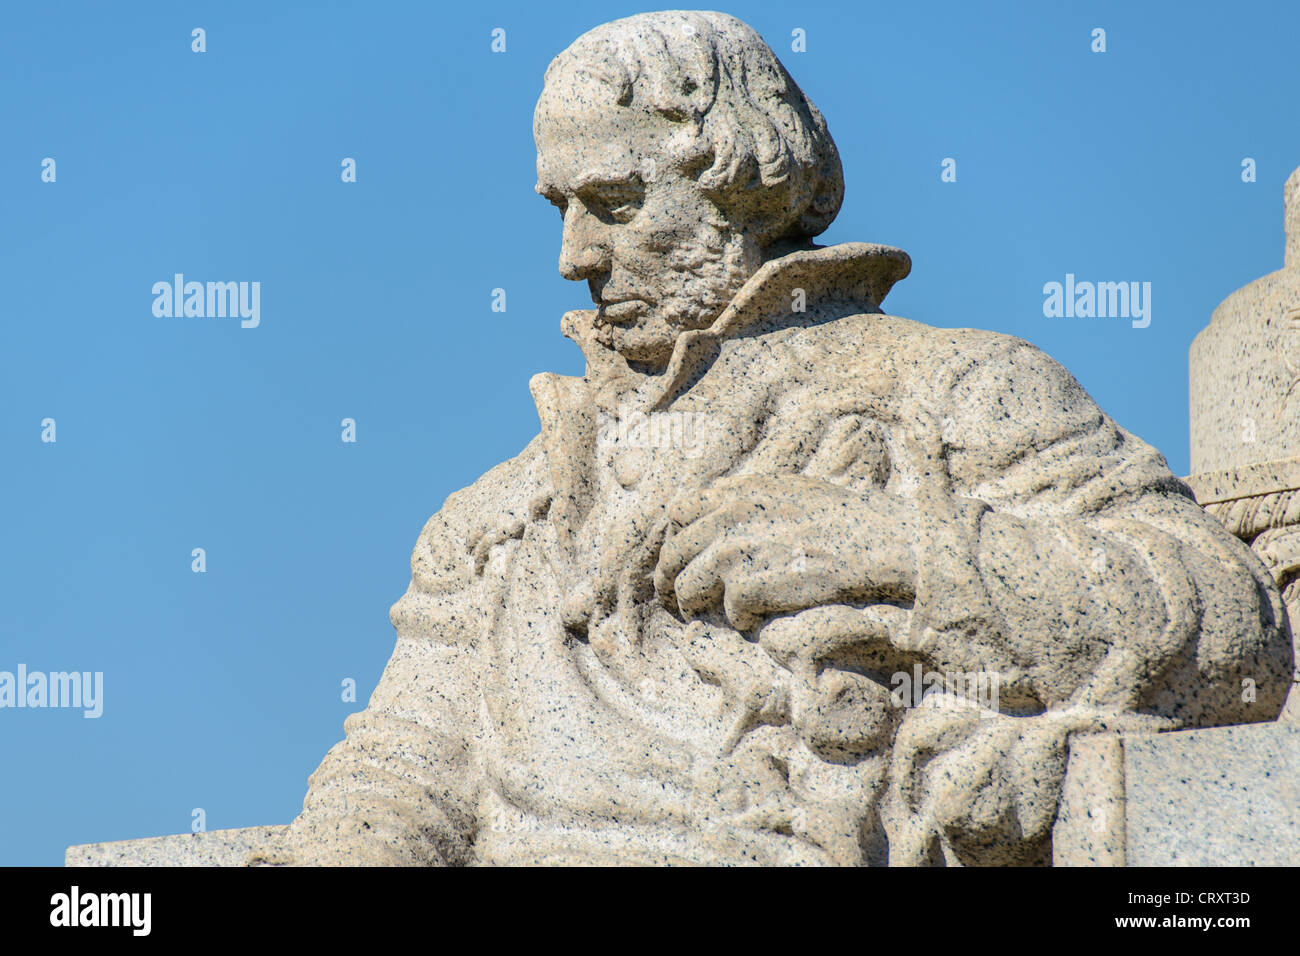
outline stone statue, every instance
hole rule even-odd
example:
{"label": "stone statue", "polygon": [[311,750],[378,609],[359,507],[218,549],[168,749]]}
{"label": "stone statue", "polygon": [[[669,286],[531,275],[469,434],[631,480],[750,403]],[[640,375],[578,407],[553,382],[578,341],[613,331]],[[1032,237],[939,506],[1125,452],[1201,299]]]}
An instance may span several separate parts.
{"label": "stone statue", "polygon": [[1159,454],[1106,416],[1062,366],[1025,341],[989,332],[939,329],[883,313],[880,304],[911,266],[903,251],[873,244],[814,245],[842,203],[842,168],[824,118],[753,29],[718,12],[661,12],[615,21],[584,34],[550,64],[534,118],[539,193],[560,210],[560,273],[587,283],[596,308],[566,313],[560,325],[588,360],[583,377],[540,374],[530,382],[542,429],[521,453],[450,497],[417,539],[409,589],[391,610],[398,643],[374,694],[312,776],[301,816],[253,862],[313,864],[1046,864],[1071,735],[1276,720],[1291,684],[1292,638],[1276,586],[1257,557],[1201,508]]}

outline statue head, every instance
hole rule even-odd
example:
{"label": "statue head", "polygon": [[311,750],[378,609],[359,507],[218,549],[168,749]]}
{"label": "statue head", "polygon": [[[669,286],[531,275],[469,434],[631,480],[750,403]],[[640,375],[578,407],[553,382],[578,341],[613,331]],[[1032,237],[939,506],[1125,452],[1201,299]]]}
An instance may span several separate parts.
{"label": "statue head", "polygon": [[581,36],[549,65],[534,117],[539,193],[558,207],[564,220],[559,267],[564,278],[587,281],[597,309],[596,323],[601,342],[651,370],[664,365],[681,330],[708,327],[766,259],[806,245],[834,219],[843,198],[840,158],[822,117],[754,29],[732,17],[714,12],[670,11],[638,15],[603,25]]}

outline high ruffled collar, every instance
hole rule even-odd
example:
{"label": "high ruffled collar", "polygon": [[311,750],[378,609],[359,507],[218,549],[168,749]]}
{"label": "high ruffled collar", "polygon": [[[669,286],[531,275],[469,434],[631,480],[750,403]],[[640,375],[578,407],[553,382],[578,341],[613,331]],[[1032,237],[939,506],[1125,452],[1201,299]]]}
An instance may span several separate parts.
{"label": "high ruffled collar", "polygon": [[[847,243],[796,251],[764,262],[710,327],[681,333],[663,373],[648,376],[634,371],[620,354],[597,341],[594,310],[576,310],[566,313],[561,320],[562,333],[580,346],[588,363],[586,379],[595,388],[600,406],[622,404],[631,390],[641,394],[640,405],[654,411],[670,403],[693,371],[715,354],[720,343],[760,324],[774,328],[814,324],[845,315],[879,312],[881,304],[894,284],[907,276],[911,267],[910,257],[901,249],[869,243]],[[806,310],[797,313],[791,306],[797,289],[803,289]]]}

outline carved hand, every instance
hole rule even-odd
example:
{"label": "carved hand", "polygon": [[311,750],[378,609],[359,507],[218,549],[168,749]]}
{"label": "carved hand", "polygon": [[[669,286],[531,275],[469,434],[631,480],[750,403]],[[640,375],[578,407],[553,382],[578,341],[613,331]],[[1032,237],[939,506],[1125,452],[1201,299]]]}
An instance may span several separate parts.
{"label": "carved hand", "polygon": [[668,507],[669,523],[655,572],[655,589],[665,605],[687,618],[699,618],[720,610],[731,627],[747,632],[768,616],[833,603],[908,602],[914,595],[916,572],[915,541],[915,505],[907,499],[877,491],[863,495],[816,478],[796,475],[722,478],[707,490],[685,493]]}

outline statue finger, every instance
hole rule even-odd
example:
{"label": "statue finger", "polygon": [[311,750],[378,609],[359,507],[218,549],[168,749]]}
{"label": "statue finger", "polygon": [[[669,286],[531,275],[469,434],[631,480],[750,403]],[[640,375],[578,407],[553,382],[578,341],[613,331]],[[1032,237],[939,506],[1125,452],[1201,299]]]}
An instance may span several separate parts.
{"label": "statue finger", "polygon": [[715,541],[720,541],[736,527],[735,518],[727,511],[715,511],[666,536],[661,548],[655,576],[658,589],[661,579],[665,584],[660,593],[667,593],[669,582],[674,582],[684,569]]}
{"label": "statue finger", "polygon": [[698,617],[708,611],[718,607],[724,596],[725,589],[723,579],[733,568],[745,560],[743,546],[737,543],[711,544],[676,577],[674,587],[678,607],[684,617]]}

